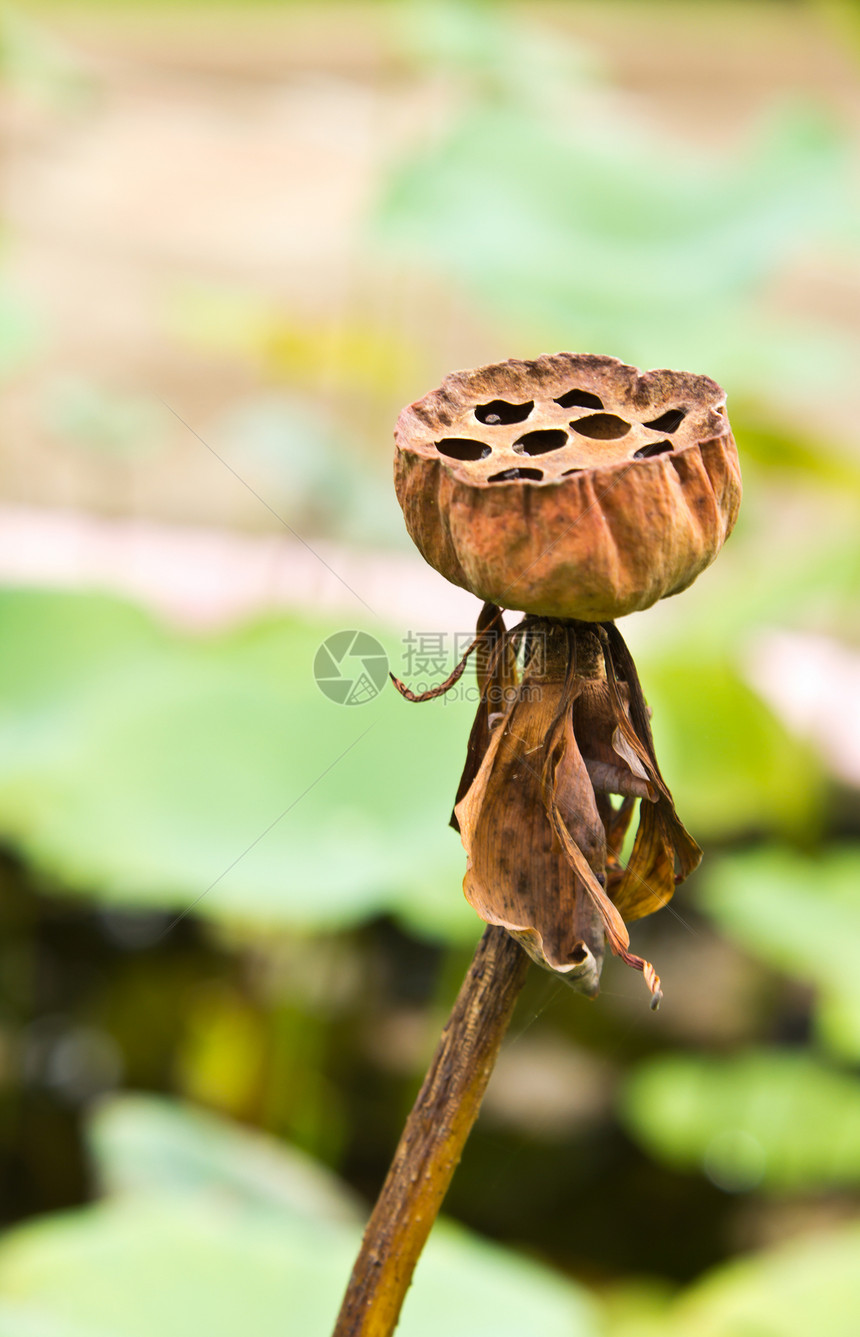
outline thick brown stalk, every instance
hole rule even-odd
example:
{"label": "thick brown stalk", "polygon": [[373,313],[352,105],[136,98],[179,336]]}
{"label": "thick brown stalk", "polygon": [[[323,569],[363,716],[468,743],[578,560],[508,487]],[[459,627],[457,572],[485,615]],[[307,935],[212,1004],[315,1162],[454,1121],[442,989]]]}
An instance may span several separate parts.
{"label": "thick brown stalk", "polygon": [[478,1111],[504,1035],[526,975],[528,959],[516,942],[502,929],[490,925],[482,937],[407,1123],[375,1208],[370,1218],[334,1331],[334,1337],[389,1337],[394,1331],[418,1258],[442,1203]]}

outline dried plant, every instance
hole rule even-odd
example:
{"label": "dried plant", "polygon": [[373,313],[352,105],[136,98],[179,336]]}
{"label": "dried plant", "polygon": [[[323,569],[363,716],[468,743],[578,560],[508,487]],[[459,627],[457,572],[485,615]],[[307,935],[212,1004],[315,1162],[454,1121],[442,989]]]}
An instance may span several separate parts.
{"label": "dried plant", "polygon": [[[653,965],[631,953],[627,923],[660,908],[701,859],[701,851],[680,821],[655,756],[647,708],[633,660],[613,620],[685,589],[716,556],[734,524],[742,495],[738,462],[721,388],[708,378],[663,370],[644,374],[611,358],[565,353],[451,374],[439,389],[402,411],[396,430],[395,485],[410,534],[428,563],[483,600],[474,643],[447,681],[417,697],[395,678],[400,692],[414,702],[451,690],[474,652],[481,694],[452,818],[468,854],[464,892],[487,928],[412,1113],[365,1236],[336,1329],[336,1337],[392,1333],[411,1274],[465,1143],[525,974],[524,952],[589,997],[597,995],[605,946],[643,974],[655,1008],[663,995]],[[620,855],[638,802],[638,828],[626,866]],[[502,616],[508,607],[523,611],[524,620],[509,630]]]}

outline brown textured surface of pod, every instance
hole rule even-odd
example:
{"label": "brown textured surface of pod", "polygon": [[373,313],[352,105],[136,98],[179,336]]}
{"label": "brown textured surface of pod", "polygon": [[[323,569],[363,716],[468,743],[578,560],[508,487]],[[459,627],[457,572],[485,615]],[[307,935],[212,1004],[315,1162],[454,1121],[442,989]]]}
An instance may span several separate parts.
{"label": "brown textured surface of pod", "polygon": [[666,370],[642,372],[611,357],[561,352],[528,362],[515,360],[449,375],[440,387],[402,411],[395,430],[395,486],[409,533],[426,560],[451,581],[493,604],[544,616],[598,621],[615,619],[685,589],[715,558],[735,522],[741,498],[740,469],[721,388],[707,377]]}

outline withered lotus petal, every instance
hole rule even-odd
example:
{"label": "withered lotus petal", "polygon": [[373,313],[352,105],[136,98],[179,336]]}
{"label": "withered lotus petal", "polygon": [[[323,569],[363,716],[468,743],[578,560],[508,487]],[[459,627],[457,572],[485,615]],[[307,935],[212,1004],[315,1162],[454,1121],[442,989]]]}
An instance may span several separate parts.
{"label": "withered lotus petal", "polygon": [[[634,662],[617,628],[608,624],[602,630],[608,689],[614,705],[616,727],[612,748],[620,752],[619,744],[639,762],[653,784],[653,804],[644,800],[640,805],[640,823],[630,862],[623,876],[611,878],[610,888],[613,899],[627,920],[639,918],[659,908],[671,898],[675,885],[685,880],[701,861],[702,850],[686,829],[677,814],[671,793],[662,777],[654,751],[647,708]],[[619,671],[625,675],[623,683],[616,675]]]}
{"label": "withered lotus petal", "polygon": [[[738,461],[721,388],[707,377],[664,370],[643,373],[610,357],[561,353],[526,362],[514,360],[450,375],[439,388],[402,411],[396,427],[395,485],[409,533],[427,561],[449,580],[498,605],[550,617],[604,622],[646,607],[687,587],[715,558],[735,522],[742,492]],[[631,426],[620,438],[594,439],[572,431],[565,446],[541,456],[542,480],[522,477],[522,454],[514,448],[523,431],[521,421],[485,426],[475,414],[482,404],[534,402],[528,420],[529,433],[566,428],[571,412],[561,403],[572,386],[599,399],[606,412]],[[459,436],[486,442],[490,453],[478,460],[455,460],[440,453],[435,442]],[[685,414],[672,435],[671,449],[650,457],[640,454],[666,434],[654,427],[670,410]]]}
{"label": "withered lotus petal", "polygon": [[479,644],[476,655],[476,669],[481,698],[469,736],[466,760],[457,791],[449,825],[459,832],[460,828],[455,807],[467,792],[477,774],[491,739],[490,715],[513,701],[517,682],[516,664],[512,645],[505,635],[506,630],[500,609],[494,605],[485,603],[477,620],[476,634],[483,636],[483,643]]}
{"label": "withered lotus petal", "polygon": [[[474,782],[455,809],[468,859],[464,893],[480,917],[513,933],[537,963],[568,976],[575,976],[581,963],[575,949],[584,937],[595,957],[602,956],[602,926],[583,915],[581,881],[558,846],[543,802],[540,763],[547,727],[557,708],[564,685],[546,683],[540,701],[517,701],[495,731]],[[584,765],[582,784],[576,785],[572,774],[567,780],[565,801],[571,800],[574,786],[579,797],[579,820],[603,838],[602,827]]]}
{"label": "withered lotus petal", "polygon": [[[473,783],[455,810],[468,860],[464,889],[467,898],[484,921],[502,926],[515,936],[537,963],[561,975],[574,988],[593,997],[597,992],[606,936],[614,952],[642,970],[646,964],[628,954],[629,937],[621,915],[608,896],[593,870],[605,867],[606,837],[595,795],[575,739],[570,710],[571,698],[568,682],[544,681],[539,698],[524,696],[512,705],[495,731]],[[547,751],[548,734],[559,741]]]}
{"label": "withered lotus petal", "polygon": [[639,824],[630,858],[617,886],[611,888],[612,900],[626,921],[630,921],[655,912],[670,900],[675,890],[673,851],[658,811],[653,803],[643,800],[640,806]]}

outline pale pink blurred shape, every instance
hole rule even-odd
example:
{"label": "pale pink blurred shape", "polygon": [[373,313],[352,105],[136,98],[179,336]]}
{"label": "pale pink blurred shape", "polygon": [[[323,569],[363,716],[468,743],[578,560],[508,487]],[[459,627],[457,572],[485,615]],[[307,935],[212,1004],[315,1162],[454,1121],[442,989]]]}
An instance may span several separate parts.
{"label": "pale pink blurred shape", "polygon": [[747,673],[751,682],[790,729],[814,742],[836,775],[855,786],[860,784],[860,654],[825,635],[772,630],[760,634],[753,643],[747,657]]}
{"label": "pale pink blurred shape", "polygon": [[108,591],[133,599],[179,626],[200,629],[221,627],[267,612],[290,609],[367,628],[376,619],[393,628],[403,625],[433,631],[469,629],[474,623],[478,606],[473,597],[441,580],[411,551],[393,554],[353,549],[314,540],[310,547],[291,535],[241,535],[220,529],[173,526],[149,520],[97,518],[84,512],[0,506],[0,585]]}

